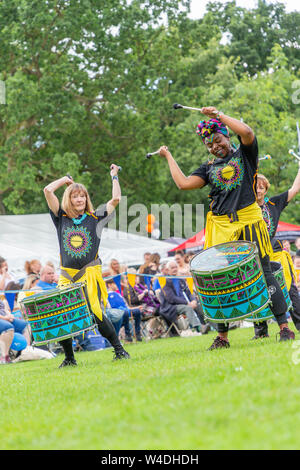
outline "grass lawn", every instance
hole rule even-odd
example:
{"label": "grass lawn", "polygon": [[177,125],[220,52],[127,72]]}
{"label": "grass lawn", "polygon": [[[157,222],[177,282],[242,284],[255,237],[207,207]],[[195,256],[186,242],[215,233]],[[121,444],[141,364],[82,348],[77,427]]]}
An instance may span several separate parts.
{"label": "grass lawn", "polygon": [[253,328],[230,330],[231,349],[207,351],[216,333],[195,337],[162,339],[140,344],[125,345],[132,358],[126,361],[112,362],[112,350],[76,353],[78,367],[57,369],[62,360],[61,354],[54,359],[19,363],[0,366],[1,402],[0,426],[1,432],[0,449],[71,449],[150,450],[239,449],[300,449],[300,365],[293,358],[300,349],[300,334],[295,335],[298,342],[277,343],[276,338],[277,327],[274,323],[270,327],[270,339],[251,341]]}

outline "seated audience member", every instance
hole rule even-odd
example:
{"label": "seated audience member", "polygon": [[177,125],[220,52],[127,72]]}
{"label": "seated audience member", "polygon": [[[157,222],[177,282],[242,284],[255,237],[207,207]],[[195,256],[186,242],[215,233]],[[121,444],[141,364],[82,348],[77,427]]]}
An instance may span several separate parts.
{"label": "seated audience member", "polygon": [[0,317],[0,364],[5,364],[10,363],[12,362],[9,356],[10,347],[13,341],[14,335],[14,329],[11,324],[11,327],[7,329],[2,331],[1,324],[1,315]]}
{"label": "seated audience member", "polygon": [[39,277],[42,266],[39,260],[35,259],[34,259],[30,261],[26,261],[25,264],[24,268],[26,273],[26,276],[33,275],[38,275],[38,277]]}
{"label": "seated audience member", "polygon": [[52,289],[56,287],[57,287],[57,283],[55,281],[55,273],[54,269],[50,266],[49,265],[45,265],[41,270],[40,274],[40,278],[38,282],[36,284],[36,288],[42,289],[43,290]]}
{"label": "seated audience member", "polygon": [[149,262],[151,254],[150,252],[145,252],[143,256],[144,260],[144,263],[142,264],[147,264]]}
{"label": "seated audience member", "polygon": [[146,285],[142,283],[139,275],[136,275],[134,288],[126,281],[126,285],[123,293],[126,300],[129,305],[134,306],[143,306],[143,316],[148,316],[159,315],[160,303],[154,292],[152,288],[149,289]]}
{"label": "seated audience member", "polygon": [[190,327],[207,334],[210,329],[209,324],[206,324],[202,313],[201,308],[196,299],[191,293],[185,280],[180,278],[176,279],[178,272],[178,267],[176,261],[169,261],[167,265],[169,276],[174,276],[174,278],[168,278],[160,296],[161,304],[160,312],[169,314],[172,313],[177,315],[184,314],[188,319]]}
{"label": "seated audience member", "polygon": [[56,269],[54,263],[50,261],[47,261],[45,265],[49,266],[53,268],[55,274],[54,277],[54,282],[57,283],[58,283],[59,275],[56,271]]}
{"label": "seated audience member", "polygon": [[118,323],[119,324],[114,324],[117,335],[121,327],[124,326],[125,332],[125,340],[131,342],[132,342],[132,337],[130,329],[129,319],[132,313],[134,320],[135,334],[137,341],[142,341],[141,330],[141,308],[129,308],[129,307],[122,296],[118,291],[117,286],[113,280],[106,281],[108,293],[108,301],[112,309],[116,309],[123,310],[124,314],[122,318]]}
{"label": "seated audience member", "polygon": [[119,276],[119,279],[117,283],[118,287],[118,291],[121,295],[122,294],[123,288],[124,276],[121,275],[127,271],[127,266],[125,265],[121,265],[117,259],[111,259],[109,266],[109,267],[105,272],[104,270],[102,275],[104,277],[102,278],[114,276],[113,277]]}
{"label": "seated audience member", "polygon": [[283,249],[289,253],[291,254],[291,246],[289,241],[287,240],[283,240],[282,243]]}
{"label": "seated audience member", "polygon": [[22,300],[29,295],[28,292],[29,291],[34,291],[31,293],[34,293],[36,286],[36,285],[40,278],[39,275],[35,274],[32,274],[28,275],[25,281],[22,289],[18,295],[17,298],[17,303],[19,307],[21,300]]}
{"label": "seated audience member", "polygon": [[3,363],[7,363],[11,362],[9,355],[9,349],[14,337],[14,332],[23,334],[29,346],[31,342],[29,327],[27,322],[21,319],[14,317],[9,311],[8,307],[5,307],[5,303],[0,300],[0,340],[4,344],[4,348],[2,360]]}
{"label": "seated audience member", "polygon": [[17,284],[18,282],[16,278],[13,274],[9,272],[8,267],[7,261],[2,257],[0,255],[0,291],[7,290],[9,290],[7,288],[8,284],[13,282]]}
{"label": "seated audience member", "polygon": [[159,299],[159,294],[161,290],[161,286],[159,282],[159,277],[163,277],[168,276],[168,271],[167,267],[168,261],[165,261],[161,263],[159,267],[159,272],[158,276],[154,279],[153,284],[153,289],[155,293],[157,298]]}
{"label": "seated audience member", "polygon": [[142,276],[140,276],[140,283],[147,285],[148,288],[150,288],[153,280],[152,276],[156,275],[159,272],[160,256],[158,253],[154,253],[149,256],[149,257],[148,261],[141,266],[140,265],[139,272]]}
{"label": "seated audience member", "polygon": [[191,275],[190,271],[190,267],[188,263],[186,261],[184,252],[181,250],[179,250],[175,252],[175,256],[174,259],[178,266],[178,276],[189,276]]}
{"label": "seated audience member", "polygon": [[300,250],[300,237],[297,237],[294,243],[296,248],[296,251]]}
{"label": "seated audience member", "polygon": [[108,270],[108,276],[115,276],[123,273],[126,272],[127,268],[127,266],[125,265],[121,265],[117,259],[111,259]]}
{"label": "seated audience member", "polygon": [[296,286],[297,284],[298,291],[300,291],[300,248],[298,251],[297,249],[293,262],[297,277],[296,282]]}

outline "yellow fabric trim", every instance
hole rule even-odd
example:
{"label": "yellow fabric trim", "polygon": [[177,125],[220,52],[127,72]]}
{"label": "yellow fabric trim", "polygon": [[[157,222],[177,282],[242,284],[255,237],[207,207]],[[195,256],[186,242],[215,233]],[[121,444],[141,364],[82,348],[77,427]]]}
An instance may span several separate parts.
{"label": "yellow fabric trim", "polygon": [[223,243],[239,240],[241,234],[244,240],[246,237],[246,227],[249,227],[250,235],[250,241],[252,241],[252,231],[254,228],[258,241],[260,250],[263,257],[267,255],[271,256],[273,251],[266,225],[263,219],[261,209],[256,202],[238,211],[237,210],[238,221],[230,222],[227,215],[218,216],[213,214],[211,211],[207,213],[204,249]]}
{"label": "yellow fabric trim", "polygon": [[294,276],[295,281],[297,278],[296,273],[291,256],[287,251],[283,250],[282,251],[276,252],[273,253],[270,259],[273,261],[279,262],[282,265],[283,269],[284,277],[286,282],[288,291],[289,291],[291,286],[292,280],[292,276]]}
{"label": "yellow fabric trim", "polygon": [[[106,286],[105,282],[102,277],[102,268],[100,264],[99,265],[91,266],[87,267],[84,274],[77,282],[86,282],[87,288],[88,297],[90,304],[92,312],[102,321],[103,316],[101,306],[99,301],[98,292],[98,284],[101,292],[101,298],[105,307],[106,307],[108,299],[108,295]],[[60,286],[64,286],[72,282],[61,274],[59,278],[58,285]],[[75,269],[62,267],[60,268],[64,270],[73,278],[79,271]]]}

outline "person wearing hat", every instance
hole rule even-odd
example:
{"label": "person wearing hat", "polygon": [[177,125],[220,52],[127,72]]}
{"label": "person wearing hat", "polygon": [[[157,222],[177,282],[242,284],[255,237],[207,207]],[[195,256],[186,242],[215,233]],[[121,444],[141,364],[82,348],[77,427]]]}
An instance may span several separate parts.
{"label": "person wearing hat", "polygon": [[[273,253],[271,256],[271,261],[278,262],[282,265],[285,280],[292,304],[291,317],[297,330],[300,331],[300,300],[296,283],[297,277],[292,258],[289,252],[285,250],[282,242],[276,238],[276,233],[280,217],[282,212],[289,203],[300,191],[300,164],[299,169],[291,187],[287,190],[275,196],[268,197],[267,193],[271,185],[265,175],[261,174],[257,174],[257,200],[262,212],[264,220],[267,226],[273,249]],[[254,339],[268,337],[268,326],[266,321],[254,324],[254,328],[255,334]]]}
{"label": "person wearing hat", "polygon": [[[184,175],[168,148],[163,145],[159,150],[160,155],[166,159],[173,179],[179,189],[184,190],[200,189],[207,185],[210,185],[210,210],[207,215],[205,242],[204,249],[208,248],[217,244],[240,240],[256,241],[262,267],[268,287],[272,303],[272,311],[280,328],[280,342],[296,338],[294,332],[289,329],[286,315],[287,305],[280,287],[271,270],[270,259],[272,248],[267,228],[263,218],[261,210],[256,200],[256,181],[258,166],[258,147],[257,140],[252,129],[243,122],[218,111],[215,107],[204,107],[200,111],[210,119],[199,122],[197,132],[210,155],[208,161],[202,164],[189,176]],[[228,332],[229,328],[227,324],[217,323],[218,335],[209,349],[226,348],[230,346],[228,339]],[[236,149],[232,146],[229,134],[229,129],[237,136],[241,145]]]}

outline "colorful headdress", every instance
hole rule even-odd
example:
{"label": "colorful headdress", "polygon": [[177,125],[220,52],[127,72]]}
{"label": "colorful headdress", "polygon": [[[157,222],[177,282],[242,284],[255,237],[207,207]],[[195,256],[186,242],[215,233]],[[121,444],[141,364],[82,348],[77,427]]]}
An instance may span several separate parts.
{"label": "colorful headdress", "polygon": [[216,119],[211,119],[208,121],[204,121],[206,120],[200,121],[200,122],[197,127],[196,133],[202,138],[203,144],[205,140],[205,139],[210,137],[214,134],[217,133],[221,133],[227,137],[229,138],[229,132],[226,126],[220,121]]}

